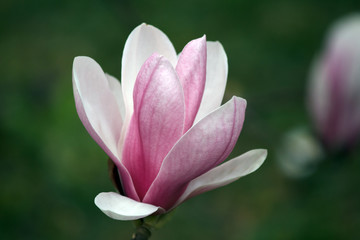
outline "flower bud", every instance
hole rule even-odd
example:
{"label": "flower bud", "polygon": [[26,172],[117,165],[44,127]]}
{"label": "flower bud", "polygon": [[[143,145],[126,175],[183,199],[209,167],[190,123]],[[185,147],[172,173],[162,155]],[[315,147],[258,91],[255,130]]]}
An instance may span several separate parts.
{"label": "flower bud", "polygon": [[355,14],[342,19],[335,23],[330,30],[323,50],[315,61],[310,77],[308,102],[310,113],[314,126],[316,132],[328,150],[335,151],[351,148],[360,134],[360,14]]}

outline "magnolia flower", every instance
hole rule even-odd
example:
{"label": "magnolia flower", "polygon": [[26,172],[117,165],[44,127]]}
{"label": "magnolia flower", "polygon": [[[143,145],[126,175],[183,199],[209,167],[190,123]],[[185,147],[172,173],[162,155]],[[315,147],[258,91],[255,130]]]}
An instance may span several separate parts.
{"label": "magnolia flower", "polygon": [[328,36],[325,48],[316,61],[311,75],[309,87],[309,106],[311,115],[317,132],[326,146],[330,149],[337,150],[344,147],[350,147],[360,134],[360,33],[360,15],[352,15],[336,23],[331,29]]}
{"label": "magnolia flower", "polygon": [[220,107],[225,88],[227,76],[227,58],[223,48],[219,42],[206,42],[205,36],[188,43],[178,56],[173,46],[165,34],[153,26],[142,24],[133,30],[127,40],[123,51],[121,85],[117,79],[105,73],[95,61],[88,57],[76,57],[73,64],[73,86],[76,105],[79,117],[89,133],[116,165],[124,194],[112,192],[100,193],[95,199],[95,204],[109,217],[121,220],[134,220],[154,214],[164,214],[186,200],[199,194],[227,184],[254,171],[263,163],[267,154],[266,150],[253,150],[220,165],[231,152],[235,145],[243,125],[246,101],[236,96]]}

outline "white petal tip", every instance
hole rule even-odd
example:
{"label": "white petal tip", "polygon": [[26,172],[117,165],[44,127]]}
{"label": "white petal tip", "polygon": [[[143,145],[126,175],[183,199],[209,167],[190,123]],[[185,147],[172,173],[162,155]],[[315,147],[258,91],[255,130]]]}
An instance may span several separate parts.
{"label": "white petal tip", "polygon": [[73,65],[76,66],[78,64],[90,62],[96,62],[93,59],[87,56],[77,56],[74,58]]}
{"label": "white petal tip", "polygon": [[230,101],[229,99],[229,102],[232,101],[236,104],[238,104],[244,108],[246,108],[247,104],[247,103],[246,99],[239,97],[235,96],[234,95]]}
{"label": "white petal tip", "polygon": [[94,201],[96,206],[105,214],[111,218],[118,220],[134,220],[142,218],[150,215],[158,211],[159,207],[144,203],[140,202],[134,200],[114,192],[108,192],[106,193],[101,193],[96,196]]}
{"label": "white petal tip", "polygon": [[248,173],[251,173],[257,170],[264,162],[267,157],[268,152],[267,149],[255,149],[245,153],[249,155],[250,160],[252,157],[253,165],[251,165],[251,171],[250,168]]}

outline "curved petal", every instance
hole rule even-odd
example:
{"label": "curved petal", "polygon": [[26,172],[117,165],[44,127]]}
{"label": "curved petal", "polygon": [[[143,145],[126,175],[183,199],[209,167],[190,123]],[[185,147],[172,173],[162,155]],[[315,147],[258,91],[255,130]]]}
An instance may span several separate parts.
{"label": "curved petal", "polygon": [[177,56],[174,47],[166,35],[158,29],[152,26],[143,23],[134,29],[129,36],[125,44],[122,60],[122,85],[125,103],[128,116],[131,116],[133,111],[133,91],[137,75],[141,67],[144,63],[154,52],[164,56],[175,66],[177,60]]}
{"label": "curved petal", "polygon": [[136,199],[138,198],[129,173],[121,163],[117,149],[117,141],[119,140],[122,126],[122,118],[116,98],[113,94],[109,82],[101,68],[94,60],[88,57],[75,57],[73,65],[73,86],[76,108],[80,119],[88,132],[97,143],[116,164],[120,172],[124,189],[128,195]]}
{"label": "curved petal", "polygon": [[259,149],[255,150],[252,150],[245,153],[218,166],[191,181],[182,195],[178,200],[174,206],[175,207],[186,200],[200,194],[214,189],[228,184],[240,178],[241,177],[251,173],[258,169],[262,164],[266,158],[267,154],[267,150],[263,149]]}
{"label": "curved petal", "polygon": [[121,85],[119,80],[112,76],[106,73],[105,74],[108,80],[110,88],[112,92],[116,99],[119,109],[122,119],[124,119],[125,115],[125,107],[124,102]]}
{"label": "curved petal", "polygon": [[158,175],[149,189],[143,201],[144,202],[160,206],[167,210],[171,208],[185,190],[188,183],[192,180],[208,171],[226,159],[235,145],[243,125],[246,102],[243,98],[233,97],[231,100],[204,118],[191,128],[175,145],[168,154],[164,160]]}
{"label": "curved petal", "polygon": [[114,192],[105,192],[97,195],[94,201],[97,207],[105,214],[111,218],[118,220],[134,220],[142,218],[150,215],[158,211],[159,207],[144,203],[140,202],[134,200]]}
{"label": "curved petal", "polygon": [[195,119],[195,123],[220,106],[224,95],[227,79],[228,70],[228,66],[227,57],[224,49],[220,42],[207,42],[207,57],[206,76],[206,80],[205,87],[203,95],[199,109]]}
{"label": "curved petal", "polygon": [[189,42],[184,48],[179,57],[176,67],[176,71],[178,75],[183,88],[185,99],[185,125],[184,132],[188,130],[192,126],[200,105],[203,94],[206,78],[206,39],[205,34],[203,37]]}
{"label": "curved petal", "polygon": [[[106,152],[105,148],[109,149],[116,157],[117,155],[116,145],[120,137],[122,123],[122,119],[116,99],[111,90],[110,85],[101,68],[94,60],[88,57],[75,57],[73,65],[73,84],[77,108],[80,104],[84,109],[85,113],[78,115],[83,122],[86,129],[87,129],[94,139],[98,137],[102,140],[103,144],[98,142],[98,143]],[[88,128],[93,128],[97,136],[93,136],[93,134]],[[86,117],[90,124],[90,126],[82,120]]]}
{"label": "curved petal", "polygon": [[163,160],[167,154],[176,142],[182,136],[184,121],[184,98],[181,85],[178,79],[175,71],[170,62],[158,54],[154,54],[145,62],[139,73],[134,90],[134,111],[124,145],[122,161],[129,171],[133,179],[138,194],[141,200],[157,175]]}

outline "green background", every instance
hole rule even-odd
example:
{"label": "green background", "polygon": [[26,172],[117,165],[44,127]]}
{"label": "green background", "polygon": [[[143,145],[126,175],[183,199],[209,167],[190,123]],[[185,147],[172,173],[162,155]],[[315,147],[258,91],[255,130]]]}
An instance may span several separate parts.
{"label": "green background", "polygon": [[71,78],[72,62],[75,56],[84,55],[94,58],[105,71],[120,78],[122,49],[131,30],[143,22],[153,25],[165,32],[179,52],[188,41],[206,34],[208,40],[219,40],[228,54],[229,74],[224,101],[236,95],[247,99],[248,104],[244,129],[230,158],[255,148],[267,148],[270,154],[261,169],[230,185],[193,198],[179,207],[169,222],[160,230],[153,232],[153,239],[360,239],[360,168],[359,149],[344,157],[332,157],[321,163],[315,173],[306,179],[296,180],[286,177],[278,167],[275,154],[283,135],[294,127],[310,125],[305,105],[306,84],[312,60],[322,47],[327,29],[338,18],[359,10],[359,1],[270,0],[266,1],[243,0],[201,1],[87,1],[83,0],[45,1],[21,1],[1,0],[0,5],[0,169],[0,239],[129,239],[133,229],[130,222],[115,221],[105,216],[92,202],[99,192],[114,190],[107,174],[107,157],[88,134],[78,118],[73,99]]}

